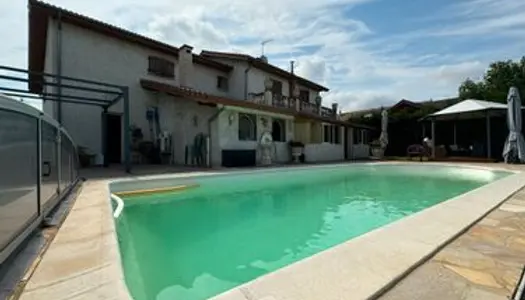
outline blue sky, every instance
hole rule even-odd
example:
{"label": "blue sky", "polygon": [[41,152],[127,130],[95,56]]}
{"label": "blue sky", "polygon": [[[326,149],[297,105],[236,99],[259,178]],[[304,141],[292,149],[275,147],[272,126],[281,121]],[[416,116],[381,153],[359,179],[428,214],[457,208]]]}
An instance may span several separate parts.
{"label": "blue sky", "polygon": [[[325,106],[336,100],[345,111],[391,104],[403,98],[417,101],[455,96],[459,85],[465,78],[479,79],[490,62],[496,60],[517,59],[525,54],[525,1],[521,0],[264,0],[194,0],[190,1],[168,0],[119,0],[109,1],[49,0],[49,2],[66,8],[177,46],[186,43],[194,46],[196,51],[207,49],[243,52],[256,56],[260,54],[260,40],[273,39],[265,48],[271,63],[287,68],[291,59],[297,61],[297,73],[328,86],[332,90],[323,96]],[[0,0],[0,39],[7,42],[0,49],[0,64],[26,67],[27,23],[26,1]]]}

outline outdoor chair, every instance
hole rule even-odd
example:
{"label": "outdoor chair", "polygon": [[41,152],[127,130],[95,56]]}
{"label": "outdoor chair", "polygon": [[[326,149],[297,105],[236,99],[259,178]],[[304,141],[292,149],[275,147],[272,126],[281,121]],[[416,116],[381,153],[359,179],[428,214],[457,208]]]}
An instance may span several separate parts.
{"label": "outdoor chair", "polygon": [[407,149],[407,155],[409,158],[410,159],[413,157],[419,157],[420,161],[423,161],[423,157],[426,156],[427,152],[424,146],[417,144],[412,144],[414,145],[410,145]]}

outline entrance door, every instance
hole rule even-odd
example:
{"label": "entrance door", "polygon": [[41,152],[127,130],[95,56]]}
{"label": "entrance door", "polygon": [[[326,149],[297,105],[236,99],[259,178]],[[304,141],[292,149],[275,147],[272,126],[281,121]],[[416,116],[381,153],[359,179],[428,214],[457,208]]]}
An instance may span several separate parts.
{"label": "entrance door", "polygon": [[353,135],[354,129],[350,127],[345,127],[346,130],[345,135],[345,157],[347,160],[354,159],[353,152]]}
{"label": "entrance door", "polygon": [[118,114],[106,114],[107,130],[106,138],[107,152],[107,163],[121,163],[121,151],[122,147],[121,143],[122,139],[122,125],[121,120],[122,116]]}
{"label": "entrance door", "polygon": [[349,159],[349,152],[348,135],[348,127],[346,126],[344,127],[343,128],[343,134],[344,140],[343,138],[344,150],[344,159],[347,160]]}

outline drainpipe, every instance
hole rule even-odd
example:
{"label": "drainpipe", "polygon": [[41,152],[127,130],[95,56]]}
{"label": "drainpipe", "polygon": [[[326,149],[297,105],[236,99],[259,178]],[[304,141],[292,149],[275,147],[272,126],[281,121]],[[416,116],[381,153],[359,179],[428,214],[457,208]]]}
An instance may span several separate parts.
{"label": "drainpipe", "polygon": [[212,139],[212,128],[211,124],[225,109],[225,107],[223,106],[211,116],[208,120],[208,132],[209,132],[207,140],[207,163],[208,167],[211,167],[211,159]]}
{"label": "drainpipe", "polygon": [[57,19],[56,46],[55,56],[57,81],[58,106],[57,109],[57,117],[59,124],[62,124],[62,102],[61,104],[62,88],[61,86],[62,82],[62,56],[61,58],[62,50],[62,14],[59,10]]}
{"label": "drainpipe", "polygon": [[252,67],[252,63],[253,62],[249,61],[249,66],[245,69],[244,74],[244,100],[247,100],[248,98],[248,74],[250,70]]}

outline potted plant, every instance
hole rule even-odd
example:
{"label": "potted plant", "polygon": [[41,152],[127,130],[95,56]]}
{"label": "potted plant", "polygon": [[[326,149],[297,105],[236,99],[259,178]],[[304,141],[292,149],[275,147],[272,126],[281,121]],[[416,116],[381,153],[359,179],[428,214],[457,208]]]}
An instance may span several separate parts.
{"label": "potted plant", "polygon": [[371,153],[373,158],[381,159],[384,155],[384,149],[381,144],[379,140],[375,140],[370,143],[370,145]]}
{"label": "potted plant", "polygon": [[80,166],[83,168],[88,167],[92,164],[92,160],[95,156],[94,154],[90,154],[88,149],[87,148],[82,146],[78,146],[78,154]]}
{"label": "potted plant", "polygon": [[299,163],[299,158],[303,155],[304,149],[304,145],[303,143],[298,141],[291,140],[290,139],[289,144],[291,151],[292,161],[297,163],[298,161]]}

